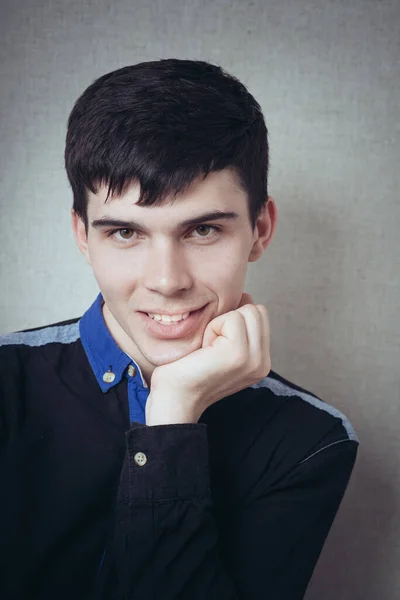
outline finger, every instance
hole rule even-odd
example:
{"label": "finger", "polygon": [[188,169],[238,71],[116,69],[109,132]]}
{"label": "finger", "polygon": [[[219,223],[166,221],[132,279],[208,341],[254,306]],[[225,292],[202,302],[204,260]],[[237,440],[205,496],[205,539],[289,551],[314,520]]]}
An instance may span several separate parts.
{"label": "finger", "polygon": [[262,325],[261,343],[262,349],[263,360],[265,363],[265,372],[264,376],[267,376],[270,371],[271,367],[270,348],[270,340],[271,336],[270,327],[270,323],[268,311],[265,305],[256,305],[260,313]]}
{"label": "finger", "polygon": [[247,332],[248,344],[247,352],[249,358],[253,364],[260,364],[263,359],[262,357],[264,349],[263,335],[263,322],[262,317],[257,305],[252,305],[243,307],[238,310],[245,320]]}
{"label": "finger", "polygon": [[205,347],[213,344],[216,339],[220,337],[230,340],[242,351],[246,348],[248,342],[246,324],[242,314],[238,310],[234,310],[220,315],[208,323],[204,333],[202,346]]}
{"label": "finger", "polygon": [[255,304],[256,311],[250,306],[246,306],[237,310],[243,315],[246,320],[246,326],[248,330],[249,346],[249,357],[256,366],[261,370],[261,374],[260,378],[267,376],[271,369],[270,348],[270,327],[268,311],[264,304]]}
{"label": "finger", "polygon": [[224,321],[223,317],[229,313],[247,304],[254,304],[253,298],[247,293],[243,293],[238,307],[237,308],[222,314],[215,318],[210,321],[207,325],[205,330],[203,334],[202,347],[206,347],[212,345],[214,341],[221,333],[221,329]]}

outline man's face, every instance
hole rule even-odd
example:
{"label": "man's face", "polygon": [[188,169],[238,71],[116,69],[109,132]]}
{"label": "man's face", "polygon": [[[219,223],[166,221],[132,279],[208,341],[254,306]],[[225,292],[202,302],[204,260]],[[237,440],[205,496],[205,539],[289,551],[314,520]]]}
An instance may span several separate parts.
{"label": "man's face", "polygon": [[[106,201],[107,187],[102,187],[96,195],[89,193],[87,235],[82,221],[73,213],[73,227],[78,244],[91,266],[104,299],[103,314],[107,325],[117,344],[138,363],[148,384],[154,367],[177,360],[201,347],[205,328],[212,319],[238,307],[244,287],[247,263],[258,259],[267,244],[267,235],[261,242],[258,228],[252,232],[248,214],[246,194],[236,183],[228,170],[211,173],[207,178],[196,183],[172,204],[166,203],[159,207],[141,207],[136,205],[139,195],[139,186],[133,185],[119,197]],[[187,309],[204,307],[197,317],[195,327],[188,332],[171,339],[150,328],[147,316],[141,313],[181,314]],[[237,213],[236,218],[210,220],[204,219],[198,225],[179,228],[181,222],[214,211]],[[141,227],[135,230],[132,226],[132,220]]]}

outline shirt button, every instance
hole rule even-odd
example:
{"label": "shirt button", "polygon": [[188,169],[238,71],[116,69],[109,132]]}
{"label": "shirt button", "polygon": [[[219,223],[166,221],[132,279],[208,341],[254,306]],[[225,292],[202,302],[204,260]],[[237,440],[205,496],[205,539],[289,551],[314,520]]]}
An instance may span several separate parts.
{"label": "shirt button", "polygon": [[143,466],[146,464],[147,460],[147,458],[145,454],[141,452],[137,452],[134,456],[134,459],[137,465],[142,466]]}
{"label": "shirt button", "polygon": [[134,366],[133,365],[129,365],[128,370],[128,374],[130,377],[134,377],[136,374],[136,370]]}
{"label": "shirt button", "polygon": [[109,371],[103,374],[103,381],[107,383],[112,383],[115,379],[115,374],[112,372]]}

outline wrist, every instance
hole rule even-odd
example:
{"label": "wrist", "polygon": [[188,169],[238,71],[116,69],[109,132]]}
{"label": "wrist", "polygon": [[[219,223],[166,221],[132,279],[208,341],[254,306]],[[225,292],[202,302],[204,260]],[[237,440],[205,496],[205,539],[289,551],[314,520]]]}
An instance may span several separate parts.
{"label": "wrist", "polygon": [[161,397],[151,396],[151,393],[147,400],[145,413],[146,415],[146,425],[150,426],[159,425],[176,424],[193,423],[197,423],[201,415],[189,402],[176,398],[170,400],[164,395]]}

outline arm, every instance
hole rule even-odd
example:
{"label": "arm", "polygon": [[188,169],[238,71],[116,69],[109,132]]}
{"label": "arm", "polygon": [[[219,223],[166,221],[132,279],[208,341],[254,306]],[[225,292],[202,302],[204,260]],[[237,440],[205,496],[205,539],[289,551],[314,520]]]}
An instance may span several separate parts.
{"label": "arm", "polygon": [[[298,600],[302,598],[344,493],[355,461],[357,444],[348,440],[327,447],[298,465],[274,484],[259,481],[245,504],[233,514],[220,515],[217,523],[210,492],[206,424],[187,424],[134,427],[127,432],[127,451],[121,475],[115,518],[115,525],[96,587],[95,599],[184,600]],[[136,452],[143,452],[147,458],[145,466],[139,466],[134,459]]]}

